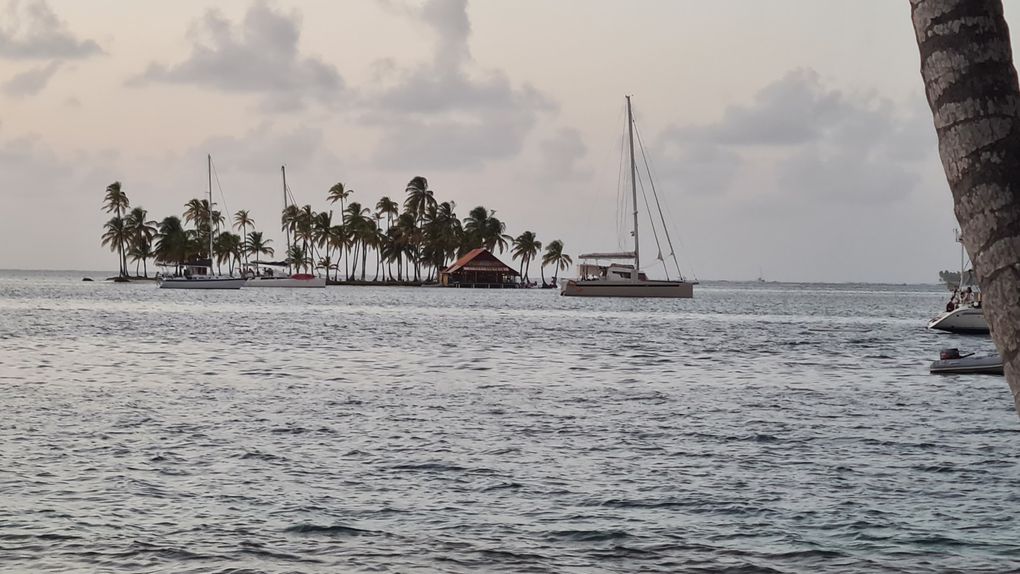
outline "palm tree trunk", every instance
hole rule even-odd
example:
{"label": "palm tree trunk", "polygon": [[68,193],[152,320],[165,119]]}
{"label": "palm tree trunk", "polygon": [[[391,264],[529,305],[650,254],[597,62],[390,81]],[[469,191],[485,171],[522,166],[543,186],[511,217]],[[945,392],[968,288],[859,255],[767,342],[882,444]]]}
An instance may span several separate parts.
{"label": "palm tree trunk", "polygon": [[[353,262],[348,273],[347,280],[350,281],[356,276],[357,270],[357,261],[358,247],[358,243],[355,242],[353,246]],[[350,259],[350,256],[347,258]]]}
{"label": "palm tree trunk", "polygon": [[143,258],[143,262],[144,276],[147,280],[148,277],[147,272],[147,258]]}
{"label": "palm tree trunk", "polygon": [[1003,359],[1005,373],[1017,410],[1020,414],[1020,236],[1020,195],[1015,188],[1020,178],[1020,92],[1001,0],[911,0],[912,19],[921,58],[921,72],[939,141],[939,151],[954,200],[955,212],[962,228],[964,244],[974,264],[992,337]]}

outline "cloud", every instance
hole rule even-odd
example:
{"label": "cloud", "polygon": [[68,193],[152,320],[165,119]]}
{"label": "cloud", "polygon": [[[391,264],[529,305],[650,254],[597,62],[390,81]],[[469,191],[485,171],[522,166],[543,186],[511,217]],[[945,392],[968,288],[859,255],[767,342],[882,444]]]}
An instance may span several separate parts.
{"label": "cloud", "polygon": [[243,173],[262,173],[277,174],[281,164],[286,164],[298,170],[304,169],[316,162],[339,166],[340,160],[328,152],[323,131],[319,128],[304,126],[288,131],[277,130],[271,122],[263,122],[240,136],[215,136],[207,139],[187,153],[185,157],[203,157],[208,153],[213,154],[213,159],[219,170]]}
{"label": "cloud", "polygon": [[750,104],[729,106],[718,122],[670,127],[659,136],[659,164],[667,166],[666,173],[682,187],[706,193],[754,195],[755,202],[784,203],[788,201],[852,202],[864,199],[873,203],[897,201],[912,193],[935,148],[934,133],[926,111],[907,108],[869,94],[848,94],[827,86],[813,70],[794,70],[758,91]]}
{"label": "cloud", "polygon": [[541,156],[538,172],[539,177],[545,181],[562,181],[590,177],[591,171],[583,168],[580,164],[587,154],[587,148],[583,141],[579,132],[573,128],[561,128],[556,133],[540,142],[538,146]]}
{"label": "cloud", "polygon": [[265,1],[259,0],[252,4],[241,23],[236,25],[215,10],[210,10],[193,26],[190,35],[194,43],[190,56],[182,62],[172,65],[153,63],[142,73],[129,81],[129,85],[144,85],[154,83],[193,85],[233,93],[250,93],[264,96],[263,105],[277,109],[300,108],[309,99],[322,103],[331,103],[345,90],[345,82],[336,68],[318,58],[302,56],[298,48],[302,24],[297,13],[286,14],[275,12]]}
{"label": "cloud", "polygon": [[659,159],[655,162],[662,167],[657,170],[662,177],[678,183],[677,187],[685,193],[691,193],[701,195],[709,195],[722,192],[730,188],[744,164],[741,155],[726,147],[712,144],[682,146],[666,146],[659,153]]}
{"label": "cloud", "polygon": [[6,94],[16,97],[21,97],[35,95],[42,91],[47,85],[56,72],[60,69],[62,62],[58,60],[41,67],[33,68],[15,75],[9,80],[3,83],[2,89]]}
{"label": "cloud", "polygon": [[415,68],[399,71],[388,61],[375,67],[381,77],[396,77],[395,81],[381,87],[370,101],[372,109],[364,118],[366,122],[382,128],[382,137],[375,155],[376,163],[388,168],[426,169],[431,168],[477,168],[489,162],[516,156],[542,114],[555,110],[555,106],[546,96],[530,86],[515,87],[502,70],[476,70],[469,48],[471,27],[466,0],[429,0],[418,9],[399,4],[398,9],[417,18],[433,32],[436,43],[431,60]]}
{"label": "cloud", "polygon": [[52,149],[45,145],[40,137],[35,135],[24,135],[0,141],[0,188],[20,198],[41,196],[52,197],[61,190],[59,184],[71,176],[74,171],[68,163],[57,156]]}
{"label": "cloud", "polygon": [[679,141],[692,141],[722,145],[789,145],[805,143],[818,137],[824,127],[843,118],[851,105],[840,92],[826,89],[821,82],[820,76],[812,70],[798,69],[788,73],[782,78],[758,91],[750,106],[735,105],[727,107],[721,120],[711,124],[674,127],[667,133],[669,138]]}
{"label": "cloud", "polygon": [[60,20],[44,0],[35,0],[23,3],[18,0],[12,0],[7,3],[6,25],[0,25],[0,57],[11,59],[80,59],[102,54],[103,50],[95,41],[88,39],[79,40],[67,28],[66,24]]}

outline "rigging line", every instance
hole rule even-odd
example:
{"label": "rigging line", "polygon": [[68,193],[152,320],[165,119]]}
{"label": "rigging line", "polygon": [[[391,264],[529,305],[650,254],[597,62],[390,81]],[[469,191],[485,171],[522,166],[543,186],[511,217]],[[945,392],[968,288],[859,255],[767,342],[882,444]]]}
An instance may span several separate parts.
{"label": "rigging line", "polygon": [[[651,217],[650,209],[649,208],[648,219],[652,230],[652,234],[656,244],[658,252],[657,260],[662,261],[661,246],[655,226],[654,218]],[[644,182],[640,175],[640,171],[635,171],[637,178],[637,182],[641,190],[642,195],[647,209],[650,205],[648,201]],[[664,269],[668,280],[670,275],[664,264]]]}
{"label": "rigging line", "polygon": [[624,124],[624,128],[621,132],[619,140],[619,161],[617,191],[616,212],[617,244],[622,250],[625,242],[624,223],[626,218],[627,196],[624,191],[624,186],[630,179],[625,179],[624,170],[625,143],[626,133],[626,120],[625,107],[624,105],[622,117]]}
{"label": "rigging line", "polygon": [[[229,224],[230,212],[222,188],[219,178],[218,174],[218,170],[216,166],[215,162],[211,162],[213,175],[216,182],[217,188],[220,194],[226,216],[227,227],[229,228]],[[212,206],[210,206],[210,210],[212,211]],[[218,227],[219,223],[220,222],[216,222]]]}
{"label": "rigging line", "polygon": [[636,131],[642,158],[648,177],[652,192],[660,218],[668,245],[670,250],[670,255],[673,259],[678,273],[682,280],[682,272],[679,265],[664,216],[652,175],[647,153],[640,133],[635,122],[635,131]]}

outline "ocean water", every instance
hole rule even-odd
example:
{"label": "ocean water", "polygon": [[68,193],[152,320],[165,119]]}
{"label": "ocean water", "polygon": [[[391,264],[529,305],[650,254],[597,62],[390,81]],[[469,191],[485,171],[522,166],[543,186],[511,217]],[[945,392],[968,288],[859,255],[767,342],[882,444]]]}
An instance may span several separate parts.
{"label": "ocean water", "polygon": [[165,572],[169,573],[400,572],[1003,572],[1020,570],[1020,424],[1001,376],[929,376],[927,366],[942,347],[991,352],[989,339],[927,332],[924,323],[944,305],[946,293],[935,286],[701,284],[694,300],[563,299],[554,292],[338,287],[321,290],[162,291],[149,284],[82,283],[80,273],[1,272],[0,292],[0,572]]}

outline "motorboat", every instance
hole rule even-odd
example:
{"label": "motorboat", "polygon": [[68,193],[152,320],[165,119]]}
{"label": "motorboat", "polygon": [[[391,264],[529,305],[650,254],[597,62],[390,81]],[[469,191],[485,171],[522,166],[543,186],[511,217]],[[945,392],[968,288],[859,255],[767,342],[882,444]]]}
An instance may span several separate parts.
{"label": "motorboat", "polygon": [[988,374],[1003,375],[1003,362],[1001,356],[995,355],[976,356],[972,353],[964,355],[960,354],[958,349],[953,348],[941,350],[940,359],[933,362],[930,367],[930,373],[935,374]]}
{"label": "motorboat", "polygon": [[[626,96],[630,165],[630,177],[633,212],[632,235],[634,243],[634,251],[609,253],[591,253],[581,255],[582,263],[579,267],[580,277],[567,281],[560,292],[562,296],[592,297],[633,297],[692,298],[695,282],[684,279],[679,267],[654,185],[650,186],[664,234],[665,245],[670,251],[669,255],[675,263],[678,279],[669,279],[669,270],[662,255],[662,245],[657,234],[654,241],[659,249],[658,259],[662,264],[667,276],[666,280],[649,279],[640,269],[641,253],[639,238],[639,215],[637,186],[639,177],[635,156],[634,121],[630,96]],[[646,207],[651,217],[651,206],[643,189]],[[655,235],[655,219],[651,218],[652,229]],[[618,263],[619,260],[632,261],[633,263]],[[651,172],[647,178],[651,184]],[[605,259],[608,264],[600,264]]]}

